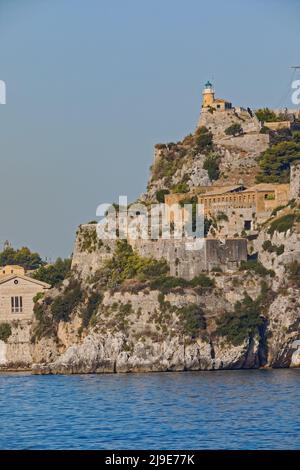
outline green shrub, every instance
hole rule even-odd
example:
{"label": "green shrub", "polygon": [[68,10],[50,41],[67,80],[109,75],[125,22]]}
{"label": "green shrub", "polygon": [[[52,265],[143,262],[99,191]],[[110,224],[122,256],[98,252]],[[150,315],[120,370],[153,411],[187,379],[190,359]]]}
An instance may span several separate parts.
{"label": "green shrub", "polygon": [[200,331],[206,329],[206,322],[203,310],[202,311],[201,307],[195,304],[189,304],[181,308],[177,309],[177,314],[179,318],[180,322],[181,332],[193,338],[199,335]]}
{"label": "green shrub", "polygon": [[292,134],[292,138],[294,142],[299,143],[300,143],[300,131],[293,131]]}
{"label": "green shrub", "polygon": [[185,193],[189,192],[189,187],[187,183],[186,182],[182,182],[172,187],[172,193]]}
{"label": "green shrub", "polygon": [[159,290],[166,293],[174,288],[179,287],[188,287],[188,283],[189,282],[184,279],[170,276],[160,276],[150,282],[150,288],[154,290]]}
{"label": "green shrub", "polygon": [[87,328],[89,325],[92,318],[97,312],[97,310],[102,301],[102,294],[98,292],[92,292],[88,298],[88,302],[86,306],[83,310],[81,314],[82,322],[82,328]]}
{"label": "green shrub", "polygon": [[204,219],[204,236],[206,237],[208,234],[213,223],[212,219],[210,219],[206,217]]}
{"label": "green shrub", "polygon": [[287,214],[271,222],[268,232],[272,237],[275,232],[283,233],[286,233],[290,228],[291,230],[293,226],[295,221],[295,214]]}
{"label": "green shrub", "polygon": [[265,276],[269,275],[273,278],[275,274],[273,270],[269,270],[264,267],[259,261],[255,260],[249,260],[247,261],[242,261],[239,270],[242,271],[251,271],[260,276]]}
{"label": "green shrub", "polygon": [[227,215],[223,212],[218,212],[217,216],[216,217],[217,221],[227,221],[229,220]]}
{"label": "green shrub", "polygon": [[210,270],[213,272],[217,273],[221,273],[223,272],[220,266],[215,266]]}
{"label": "green shrub", "polygon": [[167,189],[161,189],[157,191],[156,192],[156,200],[160,203],[164,203],[165,199],[165,195],[169,194],[171,192]]}
{"label": "green shrub", "polygon": [[214,287],[214,280],[210,278],[204,274],[200,274],[189,281],[185,279],[176,277],[168,276],[161,276],[153,280],[150,284],[151,289],[158,290],[164,293],[166,293],[173,289],[178,287],[185,288],[195,288],[197,287],[210,288]]}
{"label": "green shrub", "polygon": [[260,134],[270,134],[271,130],[267,127],[266,126],[262,126],[260,130]]}
{"label": "green shrub", "polygon": [[211,132],[204,126],[197,128],[195,135],[195,141],[198,153],[199,152],[207,151],[212,148],[213,140],[213,136]]}
{"label": "green shrub", "polygon": [[168,273],[169,271],[169,267],[166,261],[164,260],[147,259],[147,261],[144,265],[139,268],[137,275],[138,275],[138,279],[142,281],[144,280],[148,280],[156,278],[164,275]]}
{"label": "green shrub", "polygon": [[55,336],[56,332],[55,324],[51,316],[47,314],[46,308],[48,303],[49,305],[51,299],[44,298],[43,303],[36,303],[34,306],[34,313],[36,320],[36,322],[31,340],[34,342],[39,339],[43,337],[48,337]]}
{"label": "green shrub", "polygon": [[116,247],[114,253],[113,258],[106,263],[105,268],[108,278],[107,283],[109,287],[115,287],[123,283],[127,279],[132,279],[137,278],[141,280],[147,279],[164,274],[170,270],[165,260],[156,260],[152,258],[142,257],[136,252],[131,247],[126,240],[117,240]]}
{"label": "green shrub", "polygon": [[300,143],[293,141],[284,141],[273,145],[264,152],[262,154],[259,160],[260,171],[255,180],[259,183],[265,182],[266,183],[288,183],[290,179],[290,164],[296,160],[300,160]]}
{"label": "green shrub", "polygon": [[82,292],[80,283],[76,280],[71,280],[70,284],[62,294],[55,298],[51,306],[51,311],[53,318],[53,320],[57,322],[62,321],[66,322],[69,321],[71,314],[77,305],[81,302],[83,298],[83,294]]}
{"label": "green shrub", "polygon": [[39,292],[33,297],[33,301],[34,305],[36,303],[44,297],[45,293],[46,292]]}
{"label": "green shrub", "polygon": [[199,287],[210,288],[214,287],[215,284],[213,279],[204,274],[199,274],[199,275],[195,277],[190,281],[188,281],[189,286],[192,287]]}
{"label": "green shrub", "polygon": [[220,161],[220,157],[219,155],[214,153],[210,153],[206,158],[203,164],[203,169],[207,170],[208,174],[209,177],[211,181],[216,180],[219,178],[220,174],[219,167]]}
{"label": "green shrub", "polygon": [[241,125],[238,123],[234,123],[225,129],[225,134],[231,136],[235,136],[240,135],[243,133],[243,129]]}
{"label": "green shrub", "polygon": [[258,109],[255,113],[260,122],[273,122],[278,121],[278,117],[277,116],[273,111],[268,108],[261,108],[263,109]]}
{"label": "green shrub", "polygon": [[300,286],[300,264],[298,261],[294,261],[288,265],[287,264],[287,268],[286,268],[289,275],[289,280],[299,288]]}
{"label": "green shrub", "polygon": [[172,177],[176,172],[176,171],[182,167],[183,163],[187,150],[184,148],[175,144],[174,143],[171,147],[169,143],[168,145],[164,146],[164,150],[162,154],[158,157],[154,164],[151,168],[152,176],[152,182],[165,177]]}
{"label": "green shrub", "polygon": [[236,303],[233,312],[226,312],[222,317],[217,320],[217,326],[216,333],[217,335],[226,337],[229,342],[236,346],[240,345],[247,339],[253,338],[257,334],[259,333],[259,327],[263,324],[263,320],[260,314],[260,308],[259,301],[253,301],[247,294],[242,301]]}
{"label": "green shrub", "polygon": [[0,340],[6,342],[11,335],[12,333],[11,325],[8,323],[1,323],[0,326]]}
{"label": "green shrub", "polygon": [[287,206],[281,205],[273,209],[272,214],[271,212],[271,216],[276,216],[279,211],[286,207]]}
{"label": "green shrub", "polygon": [[283,244],[279,245],[281,246],[273,245],[270,240],[267,240],[263,242],[262,247],[264,250],[269,252],[270,253],[276,253],[279,257],[279,255],[283,254],[284,250],[284,246]]}

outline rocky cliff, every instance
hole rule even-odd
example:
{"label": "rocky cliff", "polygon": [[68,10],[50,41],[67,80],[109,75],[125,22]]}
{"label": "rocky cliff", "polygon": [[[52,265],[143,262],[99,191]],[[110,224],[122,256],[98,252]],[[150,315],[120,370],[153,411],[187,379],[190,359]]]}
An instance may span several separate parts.
{"label": "rocky cliff", "polygon": [[[300,303],[298,297],[300,273],[300,256],[298,207],[291,209],[294,219],[292,225],[284,231],[276,231],[276,222],[280,230],[280,218],[287,216],[285,212],[278,214],[263,227],[256,242],[260,260],[247,262],[237,272],[213,272],[188,281],[169,277],[165,274],[152,277],[148,272],[147,280],[140,273],[120,281],[120,265],[109,264],[115,259],[113,250],[109,262],[101,251],[108,248],[97,247],[92,261],[84,256],[85,250],[74,253],[74,276],[79,285],[74,287],[74,280],[65,281],[64,285],[41,302],[43,310],[43,319],[35,322],[32,329],[35,339],[31,347],[35,373],[63,373],[128,372],[202,370],[271,367],[298,367],[300,363],[300,353],[297,342],[300,338]],[[59,299],[69,295],[80,286],[78,301],[67,300],[72,304],[66,319],[55,318],[56,310],[51,307]],[[108,267],[119,274],[112,283],[111,271],[107,272]],[[77,241],[77,249],[82,250],[82,245]],[[92,274],[88,274],[88,265]]]}
{"label": "rocky cliff", "polygon": [[[223,263],[213,263],[208,272],[206,250],[196,255],[186,254],[182,245],[152,242],[99,241],[94,224],[81,225],[77,233],[73,256],[71,276],[36,303],[33,324],[13,325],[10,337],[0,340],[0,368],[32,368],[36,374],[59,373],[99,373],[204,370],[274,367],[298,367],[300,363],[300,328],[300,304],[298,296],[300,284],[300,211],[299,200],[295,199],[284,207],[280,207],[248,239],[248,261],[245,239],[237,239],[230,245],[214,239],[212,250]],[[165,191],[176,192],[189,192],[206,185],[243,182],[253,184],[257,170],[257,156],[269,146],[269,136],[260,133],[259,122],[243,110],[239,113],[219,114],[207,113],[194,134],[186,137],[182,142],[157,145],[147,191],[141,198],[146,203],[159,200]],[[231,138],[224,132],[231,123],[243,123],[245,133]],[[229,263],[228,255],[236,251],[242,254],[236,263]],[[221,238],[225,229],[214,225],[215,236]],[[216,121],[222,115],[223,122]]]}

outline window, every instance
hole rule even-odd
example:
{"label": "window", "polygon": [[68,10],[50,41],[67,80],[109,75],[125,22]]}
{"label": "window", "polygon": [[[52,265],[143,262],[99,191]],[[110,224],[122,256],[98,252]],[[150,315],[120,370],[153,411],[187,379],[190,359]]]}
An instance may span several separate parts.
{"label": "window", "polygon": [[244,223],[244,230],[251,230],[251,224],[252,226],[251,221],[252,220],[245,220]]}
{"label": "window", "polygon": [[13,296],[15,297],[11,297],[11,312],[14,313],[22,313],[23,311],[23,300],[21,296]]}

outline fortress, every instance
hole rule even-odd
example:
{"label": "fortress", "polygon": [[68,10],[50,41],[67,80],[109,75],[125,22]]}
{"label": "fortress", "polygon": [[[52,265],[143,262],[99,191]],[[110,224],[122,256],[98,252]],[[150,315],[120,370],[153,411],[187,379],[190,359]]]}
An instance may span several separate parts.
{"label": "fortress", "polygon": [[[238,270],[241,261],[246,261],[253,248],[251,244],[258,236],[262,225],[278,210],[280,214],[289,210],[289,201],[300,199],[300,160],[293,163],[290,170],[290,183],[283,184],[263,183],[257,184],[253,183],[257,169],[257,157],[269,147],[269,134],[260,133],[263,125],[250,108],[234,107],[230,101],[216,98],[211,82],[207,82],[203,91],[202,105],[198,128],[204,126],[212,134],[214,147],[229,164],[228,180],[220,178],[209,184],[194,183],[195,179],[188,180],[190,172],[196,171],[203,176],[203,164],[206,154],[189,154],[190,147],[181,142],[177,144],[159,145],[155,152],[154,165],[163,165],[166,160],[179,162],[172,180],[170,175],[160,177],[154,190],[163,190],[167,181],[171,190],[163,193],[163,200],[169,207],[169,223],[174,222],[171,205],[178,204],[184,212],[184,203],[196,203],[204,205],[204,214],[211,224],[201,249],[189,251],[185,239],[132,239],[128,238],[128,243],[142,256],[158,259],[165,258],[170,267],[170,275],[190,279],[203,272],[219,269],[225,272]],[[74,269],[79,265],[84,276],[89,276],[111,257],[114,250],[114,241],[97,246],[87,253],[81,248],[94,238],[95,225],[81,225],[76,242],[72,265]],[[233,162],[238,172],[243,163],[247,166],[252,182],[237,181],[233,170]],[[239,123],[243,130],[239,136],[228,136],[226,132],[227,127]],[[172,191],[172,187],[180,186],[180,181],[191,181],[191,185],[184,184],[185,191]],[[152,191],[147,194],[149,202],[154,202],[156,193]],[[180,161],[188,155],[187,165],[182,167]],[[180,152],[178,158],[173,148]],[[208,176],[203,179],[208,182]]]}
{"label": "fortress", "polygon": [[[205,216],[222,221],[220,235],[224,238],[250,235],[257,230],[259,225],[269,219],[272,213],[276,208],[286,206],[290,200],[300,198],[300,161],[296,161],[291,165],[290,176],[290,183],[285,184],[265,183],[255,184],[247,187],[241,180],[238,184],[234,181],[222,185],[218,182],[212,185],[195,187],[188,193],[165,194],[165,203],[170,206],[187,200],[196,199],[199,204],[203,204]],[[252,150],[256,153],[258,142],[261,151],[269,147],[269,136],[261,133],[262,124],[250,108],[233,107],[231,102],[223,99],[216,99],[214,90],[211,83],[207,82],[203,90],[202,107],[198,127],[205,126],[212,134],[216,143],[230,149],[240,150],[243,152]],[[291,120],[263,123],[264,126],[276,131],[286,128],[290,129],[291,121],[299,117],[299,110],[284,110]],[[235,123],[241,123],[243,135],[236,137],[227,137],[224,129]],[[279,116],[283,113],[278,110],[274,113]]]}

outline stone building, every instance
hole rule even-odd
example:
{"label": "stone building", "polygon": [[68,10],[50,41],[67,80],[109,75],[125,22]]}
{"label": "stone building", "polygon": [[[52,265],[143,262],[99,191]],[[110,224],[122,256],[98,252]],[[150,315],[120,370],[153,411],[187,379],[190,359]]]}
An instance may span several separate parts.
{"label": "stone building", "polygon": [[198,196],[198,203],[204,205],[204,213],[212,215],[218,211],[223,211],[229,208],[241,208],[245,209],[249,208],[253,210],[258,221],[262,222],[269,217],[271,213],[276,207],[287,204],[290,198],[290,184],[280,184],[260,183],[249,188],[245,188],[241,185],[214,189]]}
{"label": "stone building", "polygon": [[270,121],[268,122],[264,122],[264,127],[266,127],[273,131],[278,131],[284,129],[290,129],[291,127],[291,122],[289,121]]}
{"label": "stone building", "polygon": [[189,245],[185,239],[179,240],[170,239],[166,240],[161,239],[157,240],[130,240],[130,244],[141,256],[150,257],[157,259],[165,259],[168,263],[170,267],[170,275],[190,280],[203,272],[212,270],[215,268],[219,268],[225,271],[237,270],[241,262],[247,260],[247,240],[243,238],[227,239],[223,241],[211,238],[206,238],[201,245],[201,249],[189,250]]}
{"label": "stone building", "polygon": [[[28,320],[32,319],[33,313],[33,308],[34,304],[33,299],[36,295],[36,294],[44,292],[51,287],[49,284],[39,281],[25,275],[21,267],[14,266],[15,272],[11,274],[0,276],[0,322],[9,322],[15,320]],[[8,273],[12,267],[5,267],[1,268],[2,273],[7,270]]]}
{"label": "stone building", "polygon": [[196,188],[192,192],[184,194],[169,194],[165,196],[165,202],[170,208],[170,214],[175,203],[183,206],[185,202],[196,201],[204,206],[204,215],[217,220],[219,226],[218,235],[227,238],[252,235],[258,229],[258,225],[264,223],[271,215],[273,210],[279,207],[286,206],[291,199],[300,199],[300,161],[296,161],[291,164],[290,179],[290,184],[263,183],[257,184],[247,188],[243,185],[209,186],[203,186]]}

